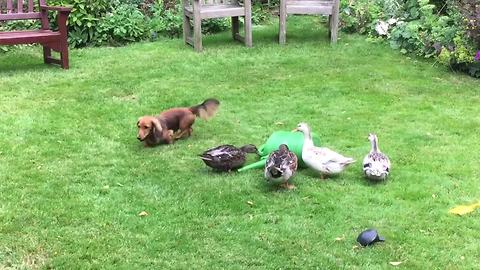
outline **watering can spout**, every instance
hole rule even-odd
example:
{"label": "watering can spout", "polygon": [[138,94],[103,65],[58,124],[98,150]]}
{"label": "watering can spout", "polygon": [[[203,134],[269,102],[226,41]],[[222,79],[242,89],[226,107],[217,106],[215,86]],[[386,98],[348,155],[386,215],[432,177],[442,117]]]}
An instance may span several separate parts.
{"label": "watering can spout", "polygon": [[238,168],[238,172],[246,171],[247,170],[252,169],[263,168],[265,166],[266,160],[267,159],[263,158],[262,159],[256,162],[250,164],[239,169]]}

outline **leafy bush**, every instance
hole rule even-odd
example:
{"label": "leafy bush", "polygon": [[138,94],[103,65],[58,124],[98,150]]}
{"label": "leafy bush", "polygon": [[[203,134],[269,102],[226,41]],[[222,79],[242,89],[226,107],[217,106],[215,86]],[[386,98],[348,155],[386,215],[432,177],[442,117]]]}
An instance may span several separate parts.
{"label": "leafy bush", "polygon": [[480,77],[480,63],[473,58],[480,47],[480,1],[476,0],[383,0],[342,0],[341,18],[343,30],[350,32],[357,32],[377,38],[382,38],[388,40],[392,48],[399,49],[403,53],[411,53],[428,58],[435,57],[438,61],[455,69],[465,71],[476,77]]}
{"label": "leafy bush", "polygon": [[97,34],[96,30],[99,24],[101,18],[103,18],[111,9],[111,0],[51,0],[47,2],[51,5],[72,6],[72,11],[69,17],[69,43],[74,47],[82,47],[96,42]]}
{"label": "leafy bush", "polygon": [[129,4],[121,4],[114,9],[112,13],[108,13],[100,22],[97,29],[96,40],[95,42],[102,44],[107,42],[113,45],[123,44],[129,42],[139,41],[145,38],[148,32],[147,26],[145,23],[145,17],[136,6]]}

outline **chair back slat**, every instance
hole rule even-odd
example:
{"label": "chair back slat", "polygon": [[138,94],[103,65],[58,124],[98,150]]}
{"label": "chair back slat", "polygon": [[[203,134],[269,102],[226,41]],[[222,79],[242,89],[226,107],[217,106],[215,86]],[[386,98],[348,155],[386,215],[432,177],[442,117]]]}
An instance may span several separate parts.
{"label": "chair back slat", "polygon": [[[28,2],[24,2],[24,0],[0,0],[0,21],[16,20],[31,19],[40,19],[41,15],[38,8],[36,8],[34,0],[28,0]],[[38,3],[40,4],[45,3],[45,0],[39,0]]]}
{"label": "chair back slat", "polygon": [[235,0],[203,0],[202,3],[202,4],[209,5],[226,5],[235,4],[239,1]]}
{"label": "chair back slat", "polygon": [[328,6],[333,4],[334,0],[287,0],[287,4],[305,5],[326,5]]}

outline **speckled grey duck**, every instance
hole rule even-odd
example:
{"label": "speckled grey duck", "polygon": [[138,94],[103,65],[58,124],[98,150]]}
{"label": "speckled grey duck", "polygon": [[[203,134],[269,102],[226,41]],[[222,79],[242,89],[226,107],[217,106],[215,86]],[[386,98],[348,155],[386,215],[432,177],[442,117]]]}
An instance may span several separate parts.
{"label": "speckled grey duck", "polygon": [[258,153],[257,147],[255,145],[249,144],[243,146],[239,148],[232,145],[227,144],[225,145],[221,145],[207,150],[199,156],[204,162],[208,166],[214,169],[221,171],[228,171],[235,170],[242,167],[246,161],[246,153]]}
{"label": "speckled grey duck", "polygon": [[368,138],[371,143],[371,151],[365,157],[363,161],[363,170],[366,178],[376,181],[380,181],[385,180],[388,176],[390,172],[391,166],[390,160],[389,160],[388,156],[381,152],[378,146],[378,139],[376,134],[370,133]]}
{"label": "speckled grey duck", "polygon": [[290,182],[297,169],[298,163],[298,159],[294,152],[289,151],[288,145],[281,144],[278,149],[270,154],[265,165],[264,175],[268,183],[279,184],[283,187],[287,189],[293,189],[296,187]]}

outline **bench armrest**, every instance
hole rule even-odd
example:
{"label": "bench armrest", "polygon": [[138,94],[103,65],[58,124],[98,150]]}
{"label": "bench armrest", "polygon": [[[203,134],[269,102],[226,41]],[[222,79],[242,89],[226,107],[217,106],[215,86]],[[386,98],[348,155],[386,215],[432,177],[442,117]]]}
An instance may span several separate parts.
{"label": "bench armrest", "polygon": [[50,27],[48,19],[48,11],[57,11],[58,13],[57,19],[57,23],[59,30],[60,33],[66,37],[68,35],[67,20],[72,8],[68,7],[54,6],[40,5],[42,28],[46,30],[51,28]]}
{"label": "bench armrest", "polygon": [[51,11],[55,11],[62,12],[62,13],[67,12],[69,13],[72,9],[71,7],[53,6],[50,6],[42,5],[39,7],[43,10]]}

